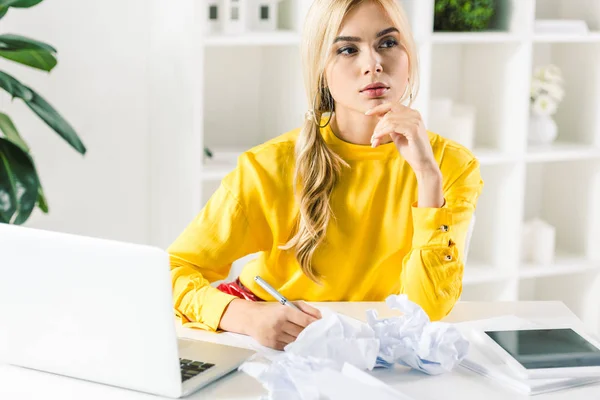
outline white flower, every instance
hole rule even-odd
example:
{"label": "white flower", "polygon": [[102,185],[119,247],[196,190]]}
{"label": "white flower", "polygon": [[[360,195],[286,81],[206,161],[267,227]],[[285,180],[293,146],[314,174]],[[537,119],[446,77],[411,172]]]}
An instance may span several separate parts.
{"label": "white flower", "polygon": [[551,64],[550,65],[542,66],[535,69],[534,73],[534,77],[540,80],[548,82],[561,83],[563,82],[562,75],[560,68],[555,65]]}
{"label": "white flower", "polygon": [[537,79],[533,79],[531,83],[531,92],[530,94],[532,98],[536,98],[540,95],[543,94],[543,83],[542,81]]}
{"label": "white flower", "polygon": [[555,113],[559,104],[563,99],[565,94],[564,89],[564,84],[560,68],[555,65],[551,64],[550,65],[542,66],[535,69],[531,83],[530,94],[531,109],[534,114],[543,115],[551,115]]}
{"label": "white flower", "polygon": [[559,85],[547,82],[542,82],[540,85],[541,90],[542,90],[547,94],[553,98],[557,103],[561,101],[563,101],[562,100],[564,96],[564,92],[563,88]]}
{"label": "white flower", "polygon": [[557,66],[553,65],[549,65],[545,68],[544,73],[544,79],[549,82],[562,83],[562,75],[561,71]]}
{"label": "white flower", "polygon": [[546,94],[540,94],[534,101],[531,107],[532,114],[543,116],[544,115],[553,115],[557,110],[557,103],[553,98]]}

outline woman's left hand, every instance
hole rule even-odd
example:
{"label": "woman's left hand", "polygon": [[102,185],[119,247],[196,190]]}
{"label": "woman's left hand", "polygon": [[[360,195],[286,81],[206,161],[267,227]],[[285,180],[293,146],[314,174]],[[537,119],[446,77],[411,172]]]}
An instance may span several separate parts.
{"label": "woman's left hand", "polygon": [[382,104],[373,108],[366,112],[366,115],[379,117],[380,119],[375,129],[371,139],[372,146],[377,147],[384,136],[389,135],[395,144],[399,152],[402,156],[409,164],[415,173],[438,169],[427,132],[423,121],[419,112],[415,110],[398,103],[390,103]]}

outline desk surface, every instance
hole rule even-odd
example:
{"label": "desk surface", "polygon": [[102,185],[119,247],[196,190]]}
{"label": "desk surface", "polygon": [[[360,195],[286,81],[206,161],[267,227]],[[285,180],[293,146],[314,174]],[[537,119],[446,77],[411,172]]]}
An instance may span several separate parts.
{"label": "desk surface", "polygon": [[[0,399],[23,400],[37,399],[102,400],[157,400],[161,398],[155,396],[6,365],[0,365]],[[498,385],[493,382],[463,368],[457,368],[450,373],[439,376],[430,376],[414,371],[399,373],[387,370],[376,371],[375,376],[403,392],[419,400],[454,399],[460,400],[485,398],[486,400],[523,399],[530,398]],[[514,315],[544,324],[551,323],[567,323],[582,326],[581,322],[562,302],[459,302],[445,321],[450,322],[460,322],[506,315]],[[252,378],[241,372],[234,372],[187,398],[189,399],[228,399],[243,400],[258,399],[266,393],[260,384]],[[369,309],[377,309],[381,318],[394,315],[384,303],[365,303],[315,303],[361,320],[365,320],[365,311]],[[600,385],[592,385],[531,397],[536,400],[558,399],[571,400],[600,398]],[[199,338],[210,341],[234,345],[241,345],[231,336],[195,330],[180,329],[179,336]]]}

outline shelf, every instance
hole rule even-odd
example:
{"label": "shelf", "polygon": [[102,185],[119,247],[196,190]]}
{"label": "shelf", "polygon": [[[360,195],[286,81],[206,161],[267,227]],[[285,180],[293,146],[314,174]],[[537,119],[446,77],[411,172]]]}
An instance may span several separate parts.
{"label": "shelf", "polygon": [[600,261],[589,260],[582,256],[562,253],[556,255],[554,263],[546,266],[529,263],[524,263],[519,271],[519,277],[523,279],[548,276],[569,275],[576,273],[580,273],[595,270],[600,271]]}
{"label": "shelf", "polygon": [[464,270],[463,283],[465,285],[471,285],[483,283],[503,281],[511,278],[516,275],[510,271],[492,267],[488,265],[467,263],[467,265]]}
{"label": "shelf", "polygon": [[[436,0],[401,0],[409,9],[408,15],[416,31],[422,83],[417,105],[429,120],[434,112],[443,112],[439,100],[452,99],[457,116],[461,114],[460,105],[475,107],[474,125],[460,127],[466,121],[458,119],[431,130],[468,147],[479,161],[484,185],[476,210],[476,221],[469,251],[469,260],[464,270],[462,299],[496,301],[551,298],[568,302],[586,313],[598,314],[592,305],[598,304],[600,271],[600,247],[596,245],[600,230],[600,164],[600,9],[596,5],[600,0],[575,0],[501,1],[502,12],[495,17],[494,25],[484,32],[433,32],[432,12]],[[210,198],[224,177],[236,168],[238,157],[244,151],[298,126],[306,110],[301,58],[298,48],[301,40],[299,30],[237,34],[216,34],[201,38],[206,55],[197,73],[203,79],[198,107],[202,107],[202,143],[213,151],[214,157],[203,162],[196,180],[201,188],[202,202]],[[531,146],[527,144],[530,109],[528,96],[534,68],[552,63],[561,68],[565,81],[565,96],[555,115],[558,132],[557,140],[549,146]],[[555,248],[569,251],[557,254],[551,266],[528,263],[521,259],[524,221],[538,217],[556,228]],[[580,34],[535,32],[534,19],[585,19],[590,32]],[[305,1],[285,0],[292,7]]]}
{"label": "shelf", "polygon": [[300,33],[293,31],[276,31],[274,32],[251,32],[233,35],[221,34],[207,35],[204,39],[204,44],[206,47],[221,46],[267,46],[290,45],[299,45],[300,41]]}
{"label": "shelf", "polygon": [[522,38],[514,33],[504,32],[433,32],[431,41],[435,44],[462,44],[460,43],[468,44],[472,43],[475,44],[479,43],[483,44],[490,43],[507,43],[518,42],[522,40]]}
{"label": "shelf", "polygon": [[534,34],[533,41],[537,43],[600,43],[600,32],[591,32],[587,34],[545,34],[537,33],[539,34]]}
{"label": "shelf", "polygon": [[[237,151],[229,150],[224,151],[213,151],[213,158],[206,160],[203,167],[202,180],[220,180],[228,173],[235,168],[237,162],[237,158],[242,152],[242,150]],[[517,155],[504,153],[498,150],[483,148],[478,148],[473,151],[474,155],[479,159],[481,165],[493,165],[510,163],[519,161],[520,159]]]}
{"label": "shelf", "polygon": [[591,145],[563,142],[556,142],[548,146],[529,146],[527,150],[526,159],[528,163],[561,161],[576,160],[583,160],[587,159],[600,158],[600,149]]}
{"label": "shelf", "polygon": [[550,145],[536,146],[528,146],[527,151],[524,157],[519,154],[513,154],[507,153],[491,148],[476,148],[472,151],[479,160],[481,165],[493,165],[517,162],[524,160],[529,163],[537,163],[561,161],[584,160],[600,158],[600,149],[591,145],[565,142],[556,142]]}
{"label": "shelf", "polygon": [[499,150],[488,148],[476,148],[472,151],[479,161],[481,165],[493,165],[510,163],[519,161],[520,159],[518,155],[514,154],[510,154],[503,152]]}

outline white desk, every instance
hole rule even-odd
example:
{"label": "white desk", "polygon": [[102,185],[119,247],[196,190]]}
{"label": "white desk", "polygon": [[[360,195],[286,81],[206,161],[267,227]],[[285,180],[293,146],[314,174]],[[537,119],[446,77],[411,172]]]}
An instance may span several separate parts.
{"label": "white desk", "polygon": [[[399,390],[420,400],[454,399],[458,400],[473,399],[498,400],[512,399],[553,400],[563,399],[568,400],[600,399],[600,385],[581,387],[533,397],[523,396],[463,368],[456,368],[453,372],[439,376],[430,376],[414,371],[400,372],[391,370],[376,370],[375,376]],[[0,399],[13,400],[29,400],[34,399],[59,400],[157,400],[161,398],[155,396],[6,365],[0,365]],[[541,323],[570,323],[582,325],[578,318],[561,302],[516,302],[498,303],[476,302],[460,302],[445,320],[449,322],[458,322],[495,317],[505,315],[514,315]],[[256,400],[266,393],[260,384],[252,378],[241,372],[234,372],[187,398],[190,399],[219,399]],[[364,321],[366,309],[378,309],[380,318],[393,315],[384,303],[315,303]],[[183,330],[179,333],[183,336],[201,337],[207,340],[234,345],[238,343],[229,336],[195,330]]]}

